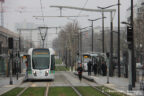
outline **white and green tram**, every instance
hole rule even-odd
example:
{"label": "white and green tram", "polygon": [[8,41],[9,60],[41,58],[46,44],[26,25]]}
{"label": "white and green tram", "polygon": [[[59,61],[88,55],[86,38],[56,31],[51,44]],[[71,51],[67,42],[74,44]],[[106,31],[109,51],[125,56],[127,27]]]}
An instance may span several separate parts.
{"label": "white and green tram", "polygon": [[31,48],[28,50],[27,61],[26,63],[29,63],[25,65],[27,65],[26,75],[26,79],[29,80],[54,80],[55,72],[55,51],[51,48]]}

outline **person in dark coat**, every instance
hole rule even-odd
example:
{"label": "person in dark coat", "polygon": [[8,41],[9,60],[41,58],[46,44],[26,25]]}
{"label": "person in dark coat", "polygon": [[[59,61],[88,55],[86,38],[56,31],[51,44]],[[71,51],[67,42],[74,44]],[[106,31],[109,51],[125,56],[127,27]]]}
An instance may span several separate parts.
{"label": "person in dark coat", "polygon": [[82,65],[81,63],[77,69],[80,82],[82,79],[82,74],[83,70]]}
{"label": "person in dark coat", "polygon": [[105,63],[106,62],[102,62],[101,68],[102,70],[103,76],[106,76],[107,71],[107,67]]}
{"label": "person in dark coat", "polygon": [[92,62],[93,61],[89,61],[87,65],[88,67],[88,76],[92,75],[91,74]]}
{"label": "person in dark coat", "polygon": [[93,67],[94,75],[98,74],[97,73],[97,64],[96,61]]}

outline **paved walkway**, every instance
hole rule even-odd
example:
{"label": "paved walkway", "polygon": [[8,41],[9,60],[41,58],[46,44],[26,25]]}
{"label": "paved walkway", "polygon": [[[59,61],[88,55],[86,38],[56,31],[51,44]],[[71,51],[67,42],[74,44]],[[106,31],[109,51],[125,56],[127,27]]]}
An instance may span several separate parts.
{"label": "paved walkway", "polygon": [[18,81],[17,79],[16,81],[16,77],[13,77],[13,85],[11,85],[9,84],[10,78],[8,77],[1,76],[0,79],[0,95],[16,87],[20,84],[21,84],[24,78],[24,76],[19,77]]}
{"label": "paved walkway", "polygon": [[144,95],[142,95],[142,91],[140,91],[140,85],[137,81],[136,83],[136,87],[132,89],[134,90],[130,92],[129,90],[128,92],[128,85],[129,83],[128,78],[126,78],[120,77],[122,78],[116,77],[109,77],[109,84],[107,84],[107,76],[100,76],[102,75],[94,76],[95,75],[88,76],[88,74],[89,73],[85,72],[84,71],[83,76],[89,78],[94,79],[95,82],[101,85],[103,85],[116,90],[126,93],[128,93],[134,96],[137,95],[135,96],[144,96]]}

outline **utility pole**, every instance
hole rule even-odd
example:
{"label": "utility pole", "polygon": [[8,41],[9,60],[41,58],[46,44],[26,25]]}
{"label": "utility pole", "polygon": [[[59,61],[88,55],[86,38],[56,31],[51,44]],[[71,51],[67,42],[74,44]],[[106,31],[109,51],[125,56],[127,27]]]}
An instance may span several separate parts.
{"label": "utility pole", "polygon": [[32,36],[32,29],[30,32],[30,41],[31,39],[30,47],[32,48],[33,47]]}
{"label": "utility pole", "polygon": [[104,47],[105,49],[104,44],[104,39],[105,41],[104,36],[104,13],[102,8],[102,49],[104,54],[105,50]]}
{"label": "utility pole", "polygon": [[9,58],[10,72],[10,80],[9,84],[12,85],[13,83],[12,75],[12,71],[13,59],[13,38],[11,37],[8,38],[8,42],[9,54]]}
{"label": "utility pole", "polygon": [[21,30],[19,30],[19,48],[18,52],[22,51],[21,50]]}
{"label": "utility pole", "polygon": [[128,51],[129,57],[128,55],[129,59],[128,62],[129,62],[128,67],[128,71],[129,83],[128,88],[131,92],[133,86],[134,88],[135,86],[135,82],[136,76],[135,78],[136,74],[136,67],[135,62],[134,58],[135,60],[134,55],[134,37],[133,22],[133,0],[131,0],[131,20],[130,24],[126,22],[122,22],[123,24],[127,24],[128,25],[127,28],[127,35],[128,47]]}
{"label": "utility pole", "polygon": [[4,27],[4,11],[3,6],[4,0],[0,0],[1,4],[1,26]]}
{"label": "utility pole", "polygon": [[92,41],[91,39],[92,43],[92,47],[91,45],[92,51],[93,54],[93,32],[94,34],[93,29],[93,21],[96,21],[94,20],[87,19],[90,21],[91,21],[91,26],[92,30],[91,28],[92,32]]}
{"label": "utility pole", "polygon": [[[93,52],[93,39],[94,35],[93,24],[93,20],[92,23],[92,54]],[[92,61],[93,63],[93,60]]]}
{"label": "utility pole", "polygon": [[127,35],[128,49],[128,59],[129,57],[128,62],[128,75],[129,81],[128,90],[132,90],[133,84],[134,79],[133,81],[133,74],[134,76],[133,71],[133,67],[132,69],[133,65],[132,66],[133,59],[132,52],[133,44],[132,46],[133,42],[132,44],[134,38],[133,35],[133,29],[131,25],[132,24],[130,24],[126,22],[122,22],[122,24],[127,24]]}
{"label": "utility pole", "polygon": [[[110,64],[108,68],[110,68],[107,70],[111,72],[109,72],[110,74],[109,75],[113,76],[113,67],[112,69],[113,63],[113,18],[112,14],[113,16],[113,11],[110,11],[110,19],[111,17],[110,24],[111,27],[109,28],[111,29],[110,36],[110,58],[109,56],[110,61],[109,64]],[[114,6],[117,6],[119,4],[113,4],[115,5],[111,5],[106,7],[97,7],[103,10]],[[104,51],[104,50],[103,49],[103,51]]]}
{"label": "utility pole", "polygon": [[10,80],[9,84],[12,85],[13,85],[12,70],[13,58],[13,49],[11,49],[9,50],[10,54],[9,64],[10,66]]}
{"label": "utility pole", "polygon": [[80,54],[81,58],[81,65],[82,63],[82,32],[80,32],[80,46],[81,50],[80,48],[81,52],[80,50],[81,56]]}
{"label": "utility pole", "polygon": [[[93,38],[94,34],[93,23],[95,21],[106,18],[107,17],[102,17],[104,18],[93,19],[95,20],[87,19],[92,22],[91,26],[92,30],[92,54],[93,52],[93,48],[94,50],[93,45]],[[93,57],[92,59],[92,65],[93,63]]]}
{"label": "utility pole", "polygon": [[132,80],[133,82],[132,77],[133,77],[132,74],[132,50],[130,49],[128,49],[128,53],[129,57],[128,55],[129,59],[128,61],[129,61],[128,65],[128,69],[129,73],[128,71],[129,75],[128,73],[129,81],[128,90],[132,90]]}
{"label": "utility pole", "polygon": [[131,58],[132,62],[132,86],[135,87],[136,77],[136,66],[135,62],[134,49],[134,31],[133,18],[133,0],[131,0],[131,25],[133,37],[132,38],[132,43],[131,41],[132,45],[131,44],[132,48],[131,50],[132,52],[132,58],[131,56],[132,60]]}
{"label": "utility pole", "polygon": [[111,31],[110,40],[111,41],[110,44],[110,64],[112,65],[109,65],[109,69],[110,67],[111,69],[110,75],[113,76],[113,67],[112,69],[113,63],[113,20],[112,13],[114,12],[110,12],[111,18],[111,22],[110,23],[111,27]]}
{"label": "utility pole", "polygon": [[108,67],[107,70],[107,84],[109,84],[109,71],[110,67],[109,69],[110,66],[109,55],[108,51],[106,54],[107,57],[107,61],[106,62]]}
{"label": "utility pole", "polygon": [[121,73],[120,62],[120,0],[118,0],[118,77],[121,77]]}

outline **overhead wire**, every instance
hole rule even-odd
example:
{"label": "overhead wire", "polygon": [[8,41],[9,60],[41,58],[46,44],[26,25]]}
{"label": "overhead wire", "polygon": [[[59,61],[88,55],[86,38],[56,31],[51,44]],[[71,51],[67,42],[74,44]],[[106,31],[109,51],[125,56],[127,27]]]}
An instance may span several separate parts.
{"label": "overhead wire", "polygon": [[41,12],[43,18],[42,18],[44,26],[45,26],[44,17],[43,7],[42,4],[42,0],[40,0]]}
{"label": "overhead wire", "polygon": [[40,0],[40,4],[42,17],[43,22],[45,30],[44,31],[46,31],[44,36],[42,36],[42,32],[41,31],[43,31],[42,29],[44,28],[40,29],[40,31],[41,38],[43,41],[44,44],[44,40],[46,39],[48,29],[47,29],[45,24],[44,13],[43,9],[42,0]]}
{"label": "overhead wire", "polygon": [[[87,4],[89,0],[85,0],[87,1],[85,2],[82,8],[86,8],[85,7]],[[75,19],[76,21],[79,15],[80,17],[80,15],[82,11],[83,10],[80,10],[76,18]]]}

